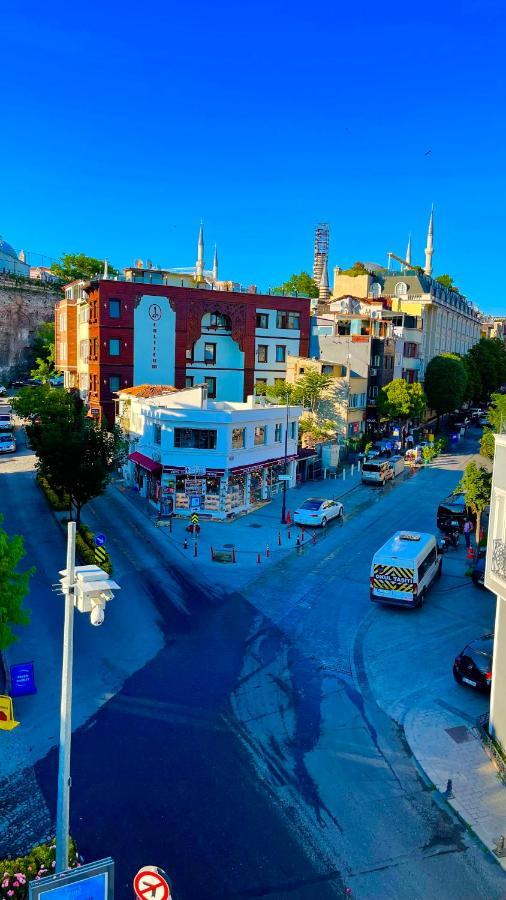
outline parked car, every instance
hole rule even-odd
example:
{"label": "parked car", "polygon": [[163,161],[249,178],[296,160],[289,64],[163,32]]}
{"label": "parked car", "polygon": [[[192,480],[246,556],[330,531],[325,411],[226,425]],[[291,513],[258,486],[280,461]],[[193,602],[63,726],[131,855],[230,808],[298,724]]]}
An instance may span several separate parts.
{"label": "parked car", "polygon": [[293,520],[295,524],[311,527],[318,526],[325,526],[330,519],[338,518],[342,518],[344,514],[344,508],[342,503],[336,499],[314,498],[309,498],[293,513]]}
{"label": "parked car", "polygon": [[471,576],[474,584],[479,587],[484,587],[484,581],[486,557],[486,550],[482,548],[478,550],[478,554],[473,567]]}
{"label": "parked car", "polygon": [[460,684],[464,684],[477,690],[489,691],[492,678],[493,640],[493,634],[488,634],[479,639],[469,642],[456,657],[453,664],[453,674],[456,681]]}
{"label": "parked car", "polygon": [[5,386],[4,385],[0,385],[0,397],[4,396],[7,394],[7,390]]}
{"label": "parked car", "polygon": [[466,508],[464,495],[463,494],[451,495],[439,504],[437,512],[437,526],[440,530],[444,531],[451,527],[456,523],[459,529],[460,533],[463,533],[464,522],[468,518],[474,521],[474,517]]}
{"label": "parked car", "polygon": [[62,375],[56,375],[50,378],[50,384],[54,387],[56,387],[63,386],[64,382],[64,376]]}
{"label": "parked car", "polygon": [[5,404],[0,406],[0,432],[11,432],[13,427],[12,416],[12,409],[10,405]]}
{"label": "parked car", "polygon": [[393,468],[391,467],[386,459],[377,458],[377,459],[365,462],[362,468],[362,482],[366,482],[384,485],[386,481],[392,479],[394,475]]}
{"label": "parked car", "polygon": [[9,432],[10,433],[0,433],[0,453],[7,453],[16,451],[16,443],[15,438],[13,434]]}

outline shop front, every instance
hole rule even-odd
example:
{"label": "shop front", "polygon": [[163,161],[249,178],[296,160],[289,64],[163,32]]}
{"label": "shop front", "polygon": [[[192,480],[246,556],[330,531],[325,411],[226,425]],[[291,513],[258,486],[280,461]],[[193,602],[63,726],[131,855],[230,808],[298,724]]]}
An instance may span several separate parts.
{"label": "shop front", "polygon": [[147,499],[154,505],[158,507],[160,503],[161,489],[161,478],[162,468],[161,464],[138,452],[134,452],[128,455],[130,466],[130,474],[134,487],[138,490],[139,494]]}

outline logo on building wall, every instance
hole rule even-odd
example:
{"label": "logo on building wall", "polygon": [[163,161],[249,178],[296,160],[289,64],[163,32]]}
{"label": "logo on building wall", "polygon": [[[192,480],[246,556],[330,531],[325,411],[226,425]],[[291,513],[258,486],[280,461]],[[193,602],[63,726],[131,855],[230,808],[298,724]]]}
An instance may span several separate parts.
{"label": "logo on building wall", "polygon": [[148,311],[149,316],[153,322],[152,329],[152,350],[151,369],[158,369],[158,346],[157,348],[158,332],[157,323],[162,317],[162,311],[160,305],[156,304],[151,304]]}
{"label": "logo on building wall", "polygon": [[149,308],[149,315],[152,320],[156,322],[160,320],[162,316],[162,312],[161,307],[157,304],[151,304]]}

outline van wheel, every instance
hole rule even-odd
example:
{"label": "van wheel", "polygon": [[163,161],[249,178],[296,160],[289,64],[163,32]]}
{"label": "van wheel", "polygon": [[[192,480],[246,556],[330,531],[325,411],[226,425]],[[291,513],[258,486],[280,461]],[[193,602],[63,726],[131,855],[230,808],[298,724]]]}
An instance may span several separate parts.
{"label": "van wheel", "polygon": [[420,609],[423,607],[425,600],[425,595],[426,593],[424,589],[420,595],[420,596],[416,605],[416,609]]}
{"label": "van wheel", "polygon": [[321,524],[323,528],[324,527],[327,525],[327,518],[323,516]]}
{"label": "van wheel", "polygon": [[442,574],[442,561],[440,561],[439,564],[436,577],[440,578]]}

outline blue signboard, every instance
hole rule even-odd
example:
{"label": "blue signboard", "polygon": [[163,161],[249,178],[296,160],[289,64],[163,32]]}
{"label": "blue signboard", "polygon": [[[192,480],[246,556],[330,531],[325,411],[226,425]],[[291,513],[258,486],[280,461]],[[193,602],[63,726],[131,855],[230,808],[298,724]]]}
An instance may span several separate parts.
{"label": "blue signboard", "polygon": [[201,504],[201,497],[199,496],[190,496],[190,508],[193,509],[199,509]]}
{"label": "blue signboard", "polygon": [[37,689],[35,684],[34,669],[34,661],[25,663],[10,665],[11,683],[11,696],[16,697],[37,694]]}
{"label": "blue signboard", "polygon": [[29,884],[29,900],[36,900],[40,898],[50,900],[113,900],[114,892],[114,861],[109,858],[95,863],[91,863],[65,872],[59,875],[52,875]]}
{"label": "blue signboard", "polygon": [[101,533],[97,533],[94,538],[94,542],[97,547],[105,546],[106,542],[106,538],[105,534]]}

